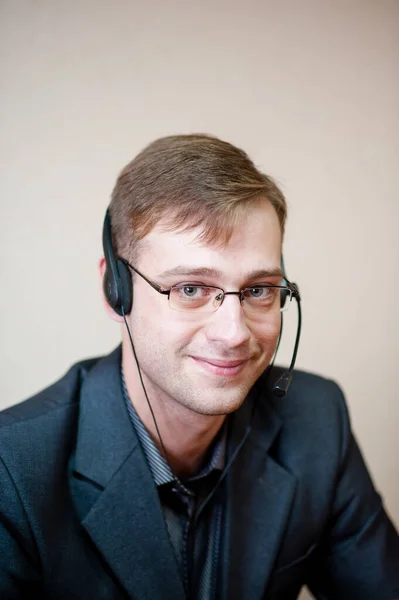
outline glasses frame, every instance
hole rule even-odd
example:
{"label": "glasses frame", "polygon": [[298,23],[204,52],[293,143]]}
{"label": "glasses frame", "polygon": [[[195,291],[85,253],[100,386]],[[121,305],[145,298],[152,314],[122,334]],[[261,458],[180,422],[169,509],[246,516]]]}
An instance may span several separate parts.
{"label": "glasses frame", "polygon": [[[120,259],[133,271],[141,277],[145,281],[156,291],[161,294],[167,296],[169,301],[171,290],[174,288],[181,287],[181,283],[173,286],[168,289],[164,289],[160,286],[151,280],[139,271],[125,259]],[[205,287],[213,289],[217,289],[221,291],[223,295],[220,303],[214,311],[208,311],[211,312],[216,312],[223,304],[225,296],[230,295],[235,295],[239,297],[241,305],[245,299],[243,293],[245,290],[254,288],[257,285],[247,286],[238,291],[227,292],[217,286],[198,284],[198,287]],[[298,288],[296,284],[290,282],[284,275],[284,279],[287,283],[287,286],[269,285],[260,285],[257,287],[264,287],[284,290],[291,295],[290,302],[293,297],[298,301],[300,301],[300,297]],[[286,308],[284,311],[280,307],[280,312],[285,312]],[[180,312],[191,312],[189,310]]]}

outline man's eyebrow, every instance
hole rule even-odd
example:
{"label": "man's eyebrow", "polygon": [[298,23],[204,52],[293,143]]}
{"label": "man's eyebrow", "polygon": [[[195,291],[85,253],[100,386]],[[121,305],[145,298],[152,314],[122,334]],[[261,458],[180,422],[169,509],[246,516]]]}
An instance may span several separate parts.
{"label": "man's eyebrow", "polygon": [[[194,276],[201,277],[207,277],[217,279],[223,279],[223,274],[219,269],[204,267],[192,267],[183,265],[179,265],[171,269],[169,269],[161,273],[156,277],[161,278],[166,278],[174,276],[183,276],[190,277]],[[271,269],[259,269],[246,274],[245,279],[248,280],[271,277],[284,277],[281,267]]]}
{"label": "man's eyebrow", "polygon": [[182,265],[180,265],[173,268],[167,270],[163,272],[158,275],[159,278],[165,278],[175,276],[201,276],[217,278],[222,278],[222,273],[218,270],[213,268],[201,267],[193,267]]}
{"label": "man's eyebrow", "polygon": [[247,279],[255,279],[273,277],[279,277],[283,278],[284,274],[281,268],[277,267],[278,268],[270,269],[262,269],[251,272],[247,275]]}

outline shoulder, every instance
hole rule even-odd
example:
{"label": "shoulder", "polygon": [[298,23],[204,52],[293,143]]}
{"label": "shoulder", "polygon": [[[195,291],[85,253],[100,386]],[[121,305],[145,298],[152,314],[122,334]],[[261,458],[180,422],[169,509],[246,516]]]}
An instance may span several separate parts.
{"label": "shoulder", "polygon": [[76,363],[58,380],[43,390],[31,397],[0,412],[0,433],[5,428],[35,419],[47,418],[52,414],[69,407],[79,401],[79,391],[83,381],[88,373],[98,361],[98,358],[92,358]]}
{"label": "shoulder", "polygon": [[92,358],[74,364],[63,377],[45,389],[24,401],[8,408],[0,413],[0,458],[10,465],[31,465],[33,470],[33,462],[37,465],[42,461],[54,461],[71,452],[74,444],[77,431],[82,387],[89,374],[99,362],[100,358]]}
{"label": "shoulder", "polygon": [[106,357],[88,359],[74,364],[63,377],[36,395],[0,413],[0,492],[5,489],[4,495],[17,494],[34,506],[39,501],[42,510],[53,510],[65,492],[65,487],[69,472],[73,464],[84,405],[85,390],[90,386],[101,387],[99,381],[110,363],[114,372],[119,374],[120,347]]}
{"label": "shoulder", "polygon": [[82,394],[86,383],[93,377],[96,377],[96,367],[101,370],[103,358],[92,358],[75,363],[63,377],[45,389],[25,401],[0,412],[0,488],[11,477],[21,494],[46,488],[49,483],[55,488],[62,480],[67,469],[70,458],[75,451],[76,441],[78,433]]}

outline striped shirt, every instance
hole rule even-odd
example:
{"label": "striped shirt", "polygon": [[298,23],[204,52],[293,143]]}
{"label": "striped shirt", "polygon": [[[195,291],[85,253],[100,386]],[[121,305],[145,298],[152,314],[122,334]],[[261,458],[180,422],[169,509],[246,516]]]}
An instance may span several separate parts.
{"label": "striped shirt", "polygon": [[208,496],[215,487],[225,466],[226,458],[227,428],[225,423],[216,439],[208,462],[196,475],[184,480],[178,485],[168,464],[157,448],[140,418],[131,401],[127,390],[122,368],[121,371],[122,389],[128,412],[140,443],[157,489],[171,543],[175,554],[186,595],[189,600],[215,600],[216,593],[223,511],[223,486],[208,500]]}

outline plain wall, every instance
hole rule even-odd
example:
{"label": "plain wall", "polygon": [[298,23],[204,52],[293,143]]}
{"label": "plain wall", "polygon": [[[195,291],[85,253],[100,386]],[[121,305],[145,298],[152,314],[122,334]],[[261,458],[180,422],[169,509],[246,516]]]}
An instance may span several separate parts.
{"label": "plain wall", "polygon": [[[289,214],[284,251],[288,276],[299,284],[303,300],[303,332],[297,366],[336,379],[346,392],[354,429],[372,474],[394,521],[399,525],[398,442],[398,394],[396,388],[398,341],[397,301],[399,130],[399,3],[395,0],[321,0],[164,2],[160,1],[52,0],[3,0],[0,5],[1,137],[1,408],[16,403],[57,379],[77,359],[109,352],[121,338],[117,324],[107,320],[101,304],[97,278],[97,261],[100,256],[102,219],[117,173],[145,144],[164,134],[207,131],[245,148],[261,168],[278,180],[288,198]],[[279,361],[288,363],[294,340],[296,312],[291,310]]]}

